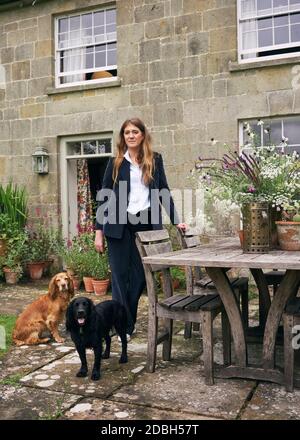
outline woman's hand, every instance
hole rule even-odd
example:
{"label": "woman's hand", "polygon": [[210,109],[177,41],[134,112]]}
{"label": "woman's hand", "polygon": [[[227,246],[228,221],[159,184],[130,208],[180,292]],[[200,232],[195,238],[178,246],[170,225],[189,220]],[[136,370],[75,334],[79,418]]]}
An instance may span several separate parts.
{"label": "woman's hand", "polygon": [[184,232],[188,229],[188,225],[185,223],[180,223],[176,225],[177,228]]}
{"label": "woman's hand", "polygon": [[96,230],[95,240],[94,242],[95,248],[97,252],[103,253],[105,249],[104,236],[103,231],[101,230]]}

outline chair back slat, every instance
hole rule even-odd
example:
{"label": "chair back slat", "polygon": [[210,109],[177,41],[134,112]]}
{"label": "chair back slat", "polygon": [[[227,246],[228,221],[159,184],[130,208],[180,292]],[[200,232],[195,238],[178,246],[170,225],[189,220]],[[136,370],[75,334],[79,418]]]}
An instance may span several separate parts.
{"label": "chair back slat", "polygon": [[139,239],[141,243],[159,242],[160,241],[165,240],[169,240],[169,235],[167,230],[163,229],[164,230],[154,230],[138,232],[137,231],[136,235]]}

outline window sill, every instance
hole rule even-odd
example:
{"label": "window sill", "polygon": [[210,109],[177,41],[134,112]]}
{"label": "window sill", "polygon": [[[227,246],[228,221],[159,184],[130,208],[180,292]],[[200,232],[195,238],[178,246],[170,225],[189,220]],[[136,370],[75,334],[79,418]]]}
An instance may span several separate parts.
{"label": "window sill", "polygon": [[229,71],[232,72],[242,71],[246,70],[255,69],[266,67],[270,67],[277,66],[293,64],[299,64],[300,62],[300,56],[296,56],[298,57],[290,57],[278,59],[260,61],[256,61],[247,63],[229,62]]}
{"label": "window sill", "polygon": [[116,78],[116,80],[104,81],[99,82],[92,84],[84,84],[72,86],[60,87],[56,88],[54,87],[50,87],[46,89],[46,94],[49,95],[53,95],[65,93],[75,92],[88,90],[95,89],[113,87],[117,87],[121,86],[121,82],[120,79]]}

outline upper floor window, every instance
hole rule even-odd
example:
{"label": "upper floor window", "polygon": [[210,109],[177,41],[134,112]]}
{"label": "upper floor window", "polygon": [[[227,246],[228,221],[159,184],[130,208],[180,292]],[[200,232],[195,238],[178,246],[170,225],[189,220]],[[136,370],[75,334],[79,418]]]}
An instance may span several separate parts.
{"label": "upper floor window", "polygon": [[104,9],[58,17],[55,24],[56,75],[56,87],[80,84],[87,81],[99,81],[111,78],[117,75],[116,23],[116,8],[109,7]]}
{"label": "upper floor window", "polygon": [[[273,145],[277,146],[279,150],[287,153],[291,153],[294,151],[300,152],[300,115],[290,116],[278,118],[272,118],[254,119],[241,122],[240,127],[240,144],[247,148],[248,145],[250,149],[254,142],[258,146],[264,147],[265,146]],[[254,140],[253,138],[253,134],[248,133],[254,133]]]}
{"label": "upper floor window", "polygon": [[238,0],[238,32],[239,62],[247,62],[265,59],[271,59],[280,58],[288,56],[300,56],[300,0]]}

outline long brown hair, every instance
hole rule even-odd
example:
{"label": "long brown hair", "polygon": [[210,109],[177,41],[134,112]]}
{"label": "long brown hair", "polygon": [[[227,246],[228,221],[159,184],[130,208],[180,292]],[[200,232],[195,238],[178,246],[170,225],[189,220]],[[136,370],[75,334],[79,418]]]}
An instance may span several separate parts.
{"label": "long brown hair", "polygon": [[152,143],[151,137],[144,123],[138,118],[133,118],[125,120],[122,125],[119,134],[119,138],[117,144],[117,154],[114,162],[113,175],[113,179],[115,183],[118,176],[120,167],[127,149],[124,137],[124,132],[127,126],[131,124],[139,128],[142,133],[144,137],[137,158],[138,163],[142,171],[142,178],[145,185],[149,185],[153,178],[154,166],[153,156]]}

